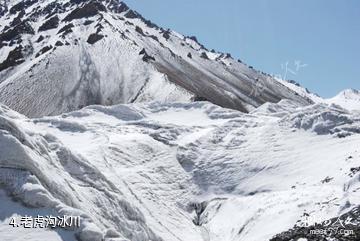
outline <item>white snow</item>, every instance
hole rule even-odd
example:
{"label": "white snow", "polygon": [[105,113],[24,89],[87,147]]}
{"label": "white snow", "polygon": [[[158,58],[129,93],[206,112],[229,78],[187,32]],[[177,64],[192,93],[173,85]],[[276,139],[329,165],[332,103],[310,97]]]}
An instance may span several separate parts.
{"label": "white snow", "polygon": [[323,98],[317,95],[312,93],[305,88],[300,86],[298,86],[285,80],[280,79],[278,78],[274,78],[282,84],[286,86],[300,95],[311,100],[315,103],[323,103],[331,105],[332,104],[338,105],[345,109],[349,110],[350,111],[360,111],[360,94],[359,90],[351,89],[347,89],[342,91],[338,94],[335,96],[331,98]]}
{"label": "white snow", "polygon": [[[126,18],[126,12],[118,13],[107,11],[96,16],[73,20],[73,31],[63,38],[57,32],[69,22],[60,21],[58,28],[39,33],[35,31],[44,23],[47,12],[29,21],[36,33],[32,35],[22,35],[21,40],[33,50],[26,53],[24,64],[0,72],[0,121],[0,241],[26,240],[73,241],[263,241],[291,228],[307,214],[322,221],[339,215],[360,204],[360,173],[356,172],[360,162],[360,93],[355,90],[347,90],[330,99],[324,99],[311,93],[304,88],[259,72],[221,53],[212,53],[193,40],[174,31],[169,31],[167,39],[163,29],[148,26],[142,18]],[[34,229],[14,228],[9,225],[10,220],[25,215],[72,215],[81,217],[81,227],[74,229]],[[97,24],[103,25],[100,33],[106,37],[92,45],[87,43],[88,36],[97,31]],[[43,0],[26,9],[26,17],[37,9],[43,9],[54,1]],[[45,46],[54,45],[58,40],[66,44],[35,58],[36,54]],[[7,14],[1,18],[1,32],[16,16]],[[0,62],[4,61],[13,47],[5,46],[0,49]],[[194,95],[232,109],[223,108],[208,102],[189,102]],[[58,15],[61,20],[80,5],[70,5]],[[143,49],[156,60],[143,61]],[[40,35],[44,35],[46,40],[36,43]],[[9,1],[10,7],[21,0]],[[88,25],[83,25],[85,20],[94,21]],[[209,59],[200,56],[205,52]],[[69,1],[57,1],[62,5]]]}
{"label": "white snow", "polygon": [[[7,223],[9,217],[25,214],[16,212],[20,202],[32,206],[27,212],[82,215],[82,227],[73,232],[82,240],[98,240],[103,237],[109,241],[114,236],[121,240],[141,241],[150,240],[218,241],[239,240],[250,241],[267,240],[276,234],[293,227],[305,212],[322,220],[334,217],[358,205],[360,201],[358,175],[350,175],[350,168],[358,166],[360,158],[358,127],[360,122],[358,114],[321,104],[305,107],[297,106],[292,102],[283,101],[276,106],[262,107],[250,114],[221,108],[206,102],[165,104],[157,102],[146,104],[120,105],[111,107],[93,106],[59,116],[29,119],[3,106],[0,109],[0,182],[6,189],[8,194],[1,193],[1,198],[8,207],[6,217],[1,219],[0,230],[10,237],[17,235],[32,235],[33,239],[47,234],[50,240],[70,240],[58,234],[64,230],[36,230],[10,229]],[[9,179],[9,170],[19,170],[23,170]],[[19,202],[11,201],[6,195],[15,196]]]}
{"label": "white snow", "polygon": [[335,104],[339,105],[344,108],[352,111],[355,110],[360,111],[360,92],[357,90],[352,89],[348,89],[341,92],[339,94],[332,98],[324,100],[326,101],[324,102],[331,104]]}

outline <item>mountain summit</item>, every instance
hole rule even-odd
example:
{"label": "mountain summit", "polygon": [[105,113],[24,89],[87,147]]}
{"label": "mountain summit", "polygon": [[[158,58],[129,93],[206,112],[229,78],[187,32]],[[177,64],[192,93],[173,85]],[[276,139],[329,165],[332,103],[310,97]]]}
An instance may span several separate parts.
{"label": "mountain summit", "polygon": [[326,103],[335,104],[339,105],[346,109],[351,110],[360,110],[360,91],[353,89],[346,89],[334,97],[329,99],[325,100]]}
{"label": "mountain summit", "polygon": [[0,102],[30,117],[53,115],[78,109],[93,104],[109,105],[119,103],[127,103],[142,102],[151,100],[163,102],[176,101],[207,100],[224,107],[248,112],[266,102],[277,102],[284,98],[290,99],[302,104],[311,104],[311,100],[299,95],[270,76],[255,70],[240,61],[234,60],[230,55],[208,50],[193,37],[187,37],[173,31],[159,27],[128,7],[124,2],[113,0],[108,1],[102,0],[64,0],[60,1],[46,0],[27,0],[23,1],[2,1],[0,13]]}

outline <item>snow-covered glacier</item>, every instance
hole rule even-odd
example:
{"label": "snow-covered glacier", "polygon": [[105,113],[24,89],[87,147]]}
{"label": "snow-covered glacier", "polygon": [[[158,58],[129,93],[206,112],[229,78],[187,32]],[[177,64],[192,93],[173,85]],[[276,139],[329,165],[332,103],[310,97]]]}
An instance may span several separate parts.
{"label": "snow-covered glacier", "polygon": [[[116,0],[0,0],[0,241],[213,241],[331,241],[360,240],[360,92],[349,88],[332,99],[323,99],[292,81],[283,80],[257,70],[230,55],[207,49],[195,37],[185,36],[169,29],[163,29],[129,8],[124,2]],[[19,224],[19,219],[34,217],[79,217],[80,226],[44,228],[25,228]],[[321,230],[336,222],[355,232],[344,235],[337,233],[312,235],[311,230]]]}
{"label": "snow-covered glacier", "polygon": [[[303,107],[285,99],[277,104],[265,105],[248,114],[219,107],[208,102],[180,103],[165,104],[157,102],[106,107],[102,106],[90,106],[78,111],[63,114],[59,116],[29,119],[1,104],[0,111],[0,183],[3,190],[0,196],[2,207],[0,213],[0,235],[7,240],[22,240],[21,237],[30,237],[34,240],[120,240],[143,241],[153,240],[180,241],[240,240],[249,241],[268,240],[278,234],[291,228],[306,214],[326,220],[348,212],[359,205],[360,171],[359,165],[360,157],[360,115],[333,105],[319,104]],[[31,230],[9,227],[9,220],[17,215],[30,215],[35,213],[61,215],[81,215],[81,227],[76,229]]]}

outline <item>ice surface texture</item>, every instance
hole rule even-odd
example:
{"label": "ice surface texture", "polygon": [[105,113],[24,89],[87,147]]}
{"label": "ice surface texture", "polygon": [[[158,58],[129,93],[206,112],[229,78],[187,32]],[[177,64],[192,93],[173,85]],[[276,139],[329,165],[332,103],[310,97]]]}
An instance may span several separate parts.
{"label": "ice surface texture", "polygon": [[[343,109],[326,105],[297,106],[288,100],[268,108],[267,103],[256,112],[249,114],[222,108],[206,102],[164,104],[159,102],[145,104],[117,105],[112,107],[92,106],[59,116],[30,119],[11,110],[4,106],[0,106],[0,183],[10,196],[27,207],[49,213],[75,215],[82,215],[82,225],[80,229],[67,231],[61,235],[75,236],[82,240],[130,240],[134,241],[157,240],[265,240],[292,227],[305,212],[328,219],[350,210],[358,205],[359,174],[356,170],[360,157],[358,146],[360,140],[358,135],[359,117]],[[0,227],[8,226],[8,218],[0,221]],[[13,229],[4,233],[16,235],[20,230]],[[336,129],[347,131],[347,135],[339,136]],[[15,202],[7,202],[9,206],[19,205]]]}

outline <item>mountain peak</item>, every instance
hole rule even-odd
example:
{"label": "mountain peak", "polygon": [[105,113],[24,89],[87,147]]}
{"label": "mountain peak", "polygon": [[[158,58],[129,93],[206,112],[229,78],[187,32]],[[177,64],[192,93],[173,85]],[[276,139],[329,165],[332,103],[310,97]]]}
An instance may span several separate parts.
{"label": "mountain peak", "polygon": [[354,99],[352,98],[360,99],[360,91],[355,89],[349,88],[351,89],[346,89],[340,92],[340,93],[336,96],[345,98],[350,99]]}
{"label": "mountain peak", "polygon": [[350,110],[360,110],[360,91],[355,89],[348,89],[341,91],[339,94],[332,98],[325,100],[326,103],[336,104],[339,105],[344,108]]}
{"label": "mountain peak", "polygon": [[[131,9],[122,1],[114,0],[69,0],[65,1],[41,0],[11,1],[0,13],[0,56],[5,56],[0,61],[0,101],[21,113],[32,117],[57,114],[78,109],[93,104],[111,105],[121,103],[129,103],[153,100],[162,102],[175,101],[191,101],[192,97],[203,99],[224,107],[248,112],[266,102],[277,102],[283,99],[290,99],[305,105],[312,102],[280,83],[274,78],[233,59],[230,54],[213,53],[197,41],[196,37],[186,37],[171,30],[164,30]],[[18,103],[19,96],[25,96],[24,102]]]}

